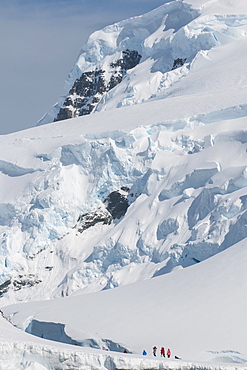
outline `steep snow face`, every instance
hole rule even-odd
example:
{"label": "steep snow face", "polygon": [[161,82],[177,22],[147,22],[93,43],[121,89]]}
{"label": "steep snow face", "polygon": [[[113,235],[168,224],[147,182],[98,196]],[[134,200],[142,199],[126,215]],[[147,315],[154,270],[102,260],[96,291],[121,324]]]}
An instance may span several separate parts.
{"label": "steep snow face", "polygon": [[247,12],[246,6],[239,0],[233,3],[229,1],[218,1],[216,5],[208,1],[186,1],[174,0],[142,16],[136,17],[114,24],[92,34],[86,44],[82,49],[76,64],[71,71],[66,82],[66,95],[39,121],[39,125],[54,121],[76,117],[98,111],[112,109],[135,104],[169,95],[186,94],[186,91],[180,91],[179,82],[183,79],[187,79],[193,70],[194,61],[207,55],[207,51],[233,42],[244,37],[246,33],[247,15],[240,12]]}

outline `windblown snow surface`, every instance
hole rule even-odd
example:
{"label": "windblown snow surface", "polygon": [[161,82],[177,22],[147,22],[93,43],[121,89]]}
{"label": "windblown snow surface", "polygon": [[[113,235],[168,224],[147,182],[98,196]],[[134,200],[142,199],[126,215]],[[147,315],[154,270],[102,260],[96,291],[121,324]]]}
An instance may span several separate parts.
{"label": "windblown snow surface", "polygon": [[[247,325],[246,321],[247,261],[246,239],[247,235],[247,97],[247,2],[243,0],[190,0],[169,2],[142,17],[136,17],[105,28],[90,37],[69,77],[70,87],[82,72],[107,66],[117,60],[111,57],[124,50],[137,50],[142,57],[139,64],[125,72],[119,84],[103,94],[98,104],[90,115],[48,124],[0,137],[0,291],[2,312],[0,338],[0,369],[104,369],[247,369]],[[171,359],[153,358],[151,352],[153,345],[172,349]],[[55,106],[42,123],[55,112]],[[140,355],[144,349],[149,353],[146,357]]]}

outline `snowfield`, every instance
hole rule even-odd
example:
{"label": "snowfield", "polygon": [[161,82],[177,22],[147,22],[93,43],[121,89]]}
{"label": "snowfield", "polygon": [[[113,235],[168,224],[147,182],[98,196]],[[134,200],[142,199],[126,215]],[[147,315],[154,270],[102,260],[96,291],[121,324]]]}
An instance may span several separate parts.
{"label": "snowfield", "polygon": [[159,277],[113,289],[89,294],[81,294],[56,300],[13,305],[3,308],[4,316],[21,329],[47,339],[60,341],[61,337],[65,343],[100,348],[121,352],[125,349],[134,354],[141,354],[143,349],[147,350],[150,359],[153,346],[171,348],[173,360],[175,355],[187,361],[193,359],[198,361],[223,362],[228,362],[236,364],[245,364],[247,360],[247,354],[245,342],[247,334],[247,326],[245,316],[247,305],[245,294],[247,282],[247,273],[246,268],[247,252],[243,241],[234,246],[198,264],[185,269],[181,269]]}
{"label": "snowfield", "polygon": [[[246,284],[247,190],[247,99],[247,3],[243,0],[185,0],[173,0],[145,15],[129,19],[96,32],[89,38],[68,78],[66,97],[43,118],[38,127],[0,137],[0,292],[2,312],[0,338],[0,369],[40,370],[45,369],[93,369],[97,370],[146,369],[247,369]],[[172,359],[161,359],[159,352],[156,359],[151,355],[153,345],[172,349]],[[60,117],[72,114],[73,119],[44,124],[54,120],[59,112]],[[147,358],[141,355],[144,348],[148,353]]]}

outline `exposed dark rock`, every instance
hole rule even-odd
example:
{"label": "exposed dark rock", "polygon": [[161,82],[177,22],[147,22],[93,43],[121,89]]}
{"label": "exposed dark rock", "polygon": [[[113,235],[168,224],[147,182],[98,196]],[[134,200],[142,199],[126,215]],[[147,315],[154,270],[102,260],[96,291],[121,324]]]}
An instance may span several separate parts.
{"label": "exposed dark rock", "polygon": [[45,270],[50,271],[53,269],[53,266],[47,266],[46,265]]}
{"label": "exposed dark rock", "polygon": [[120,73],[117,72],[113,74],[110,79],[109,86],[108,84],[109,90],[110,90],[116,86],[122,81],[123,75]]}
{"label": "exposed dark rock", "polygon": [[73,86],[69,93],[70,95],[65,100],[59,112],[55,121],[63,120],[71,118],[90,114],[99,102],[105,93],[113,88],[121,82],[127,70],[133,68],[140,62],[141,56],[137,51],[128,49],[122,52],[122,57],[115,62],[110,64],[111,76],[109,82],[106,81],[106,75],[105,71],[101,69],[82,73],[81,77],[75,81]]}
{"label": "exposed dark rock", "polygon": [[172,69],[173,70],[182,66],[183,66],[183,65],[186,61],[187,58],[181,59],[183,58],[178,58],[175,60],[174,61]]}
{"label": "exposed dark rock", "polygon": [[127,198],[128,192],[127,194],[128,188],[123,187],[121,192],[117,191],[111,192],[108,196],[104,201],[106,205],[107,210],[109,211],[113,218],[114,219],[119,219],[123,216],[124,216],[126,212],[129,205]]}
{"label": "exposed dark rock", "polygon": [[98,223],[107,224],[111,224],[112,220],[121,218],[126,212],[129,205],[127,197],[128,195],[129,188],[123,186],[119,191],[115,191],[109,194],[103,202],[105,204],[105,208],[100,208],[95,211],[89,212],[79,216],[76,227],[78,231],[82,233],[84,231],[92,226],[96,225]]}
{"label": "exposed dark rock", "polygon": [[73,102],[70,96],[66,98],[64,102],[64,106],[67,107],[68,106],[72,106],[73,104]]}
{"label": "exposed dark rock", "polygon": [[68,119],[73,117],[73,113],[69,108],[63,107],[62,107],[59,112],[57,117],[55,121],[58,121]]}
{"label": "exposed dark rock", "polygon": [[77,227],[78,231],[82,233],[84,231],[92,226],[96,225],[98,223],[106,224],[110,224],[112,220],[112,217],[110,213],[106,210],[102,209],[99,209],[93,212],[89,212],[79,216],[79,217],[77,221]]}
{"label": "exposed dark rock", "polygon": [[94,70],[96,71],[88,72],[84,72],[79,79],[76,80],[73,87],[70,91],[70,95],[75,93],[80,96],[89,97],[94,96],[98,91],[98,93],[102,93],[104,92],[106,88],[104,76],[105,72],[104,70]]}
{"label": "exposed dark rock", "polygon": [[41,280],[37,279],[34,274],[29,274],[27,275],[19,275],[17,278],[13,279],[9,279],[2,284],[0,286],[0,297],[1,297],[6,293],[7,293],[10,288],[11,288],[15,291],[17,291],[23,288],[31,287],[41,282]]}
{"label": "exposed dark rock", "polygon": [[14,282],[12,282],[14,290],[17,291],[23,288],[30,287],[31,287],[35,285],[40,283],[42,281],[38,279],[33,274],[29,274],[25,276],[21,275],[20,274],[17,280],[17,278],[12,281]]}
{"label": "exposed dark rock", "polygon": [[122,52],[123,56],[122,58],[118,60],[114,63],[109,64],[112,68],[119,67],[120,67],[122,71],[126,71],[127,70],[135,67],[139,63],[141,59],[141,55],[136,51],[127,49],[127,50]]}
{"label": "exposed dark rock", "polygon": [[7,293],[8,290],[11,283],[11,280],[10,279],[4,282],[4,283],[0,285],[0,297],[1,297],[6,293]]}

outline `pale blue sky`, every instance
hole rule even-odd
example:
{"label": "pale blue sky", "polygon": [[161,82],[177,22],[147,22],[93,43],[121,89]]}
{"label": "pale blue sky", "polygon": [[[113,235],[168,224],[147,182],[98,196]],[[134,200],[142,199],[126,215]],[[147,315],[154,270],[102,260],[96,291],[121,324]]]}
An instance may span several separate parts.
{"label": "pale blue sky", "polygon": [[167,2],[167,0],[0,0],[0,134],[4,134],[35,126],[37,122],[64,92],[64,81],[75,62],[82,46],[92,32],[114,22],[136,15],[143,14]]}

